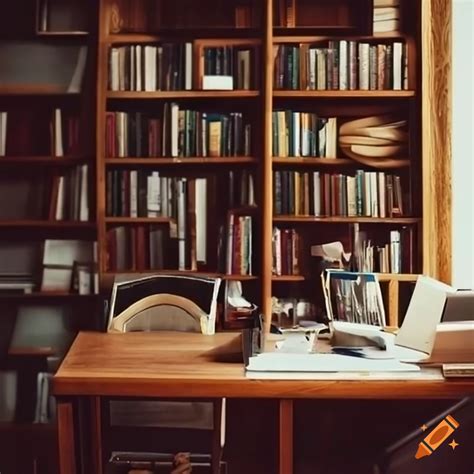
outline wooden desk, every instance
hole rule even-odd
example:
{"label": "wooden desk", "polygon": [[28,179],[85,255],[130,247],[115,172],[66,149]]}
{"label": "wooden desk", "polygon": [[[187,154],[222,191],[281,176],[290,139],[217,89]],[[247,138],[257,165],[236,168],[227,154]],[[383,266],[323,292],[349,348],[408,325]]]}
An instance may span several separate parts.
{"label": "wooden desk", "polygon": [[293,399],[300,398],[406,399],[421,398],[458,398],[474,394],[474,380],[445,381],[441,380],[392,380],[388,381],[346,380],[253,380],[246,378],[242,364],[215,361],[215,350],[232,342],[237,334],[222,333],[211,336],[188,333],[132,333],[124,334],[80,333],[76,339],[54,378],[54,392],[58,398],[58,416],[60,468],[62,474],[76,474],[73,401],[78,397],[91,397],[95,430],[91,444],[94,448],[95,473],[102,473],[100,446],[100,397],[107,396],[163,397],[184,398],[271,398],[280,400],[280,445],[279,474],[292,474],[292,445]]}

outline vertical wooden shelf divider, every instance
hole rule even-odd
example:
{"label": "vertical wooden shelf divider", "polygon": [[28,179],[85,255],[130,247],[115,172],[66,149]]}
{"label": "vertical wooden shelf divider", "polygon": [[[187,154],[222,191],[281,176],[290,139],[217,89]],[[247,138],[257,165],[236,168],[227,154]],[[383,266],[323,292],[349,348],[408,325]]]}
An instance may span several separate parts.
{"label": "vertical wooden shelf divider", "polygon": [[98,9],[98,41],[97,52],[98,56],[97,77],[97,130],[96,153],[97,175],[96,173],[97,187],[97,208],[96,212],[97,224],[99,272],[101,285],[103,288],[103,276],[106,271],[106,249],[105,204],[106,187],[105,176],[105,126],[107,91],[107,76],[108,72],[107,59],[107,38],[108,34],[109,4],[101,0]]}
{"label": "vertical wooden shelf divider", "polygon": [[265,316],[265,329],[269,332],[271,321],[272,273],[272,235],[273,215],[272,188],[273,184],[272,175],[272,118],[273,96],[273,4],[272,0],[265,0],[264,25],[264,56],[265,66],[263,82],[264,86],[263,96],[264,98],[264,128],[263,132],[264,136],[263,157],[263,189],[262,216],[263,220],[262,233],[262,265],[261,269],[262,287],[262,312]]}
{"label": "vertical wooden shelf divider", "polygon": [[452,0],[423,0],[421,16],[421,67],[422,81],[419,81],[421,89],[422,127],[420,131],[422,144],[423,232],[423,272],[450,284],[452,276],[452,238],[451,234],[452,220],[451,156],[452,86],[451,64],[452,22]]}

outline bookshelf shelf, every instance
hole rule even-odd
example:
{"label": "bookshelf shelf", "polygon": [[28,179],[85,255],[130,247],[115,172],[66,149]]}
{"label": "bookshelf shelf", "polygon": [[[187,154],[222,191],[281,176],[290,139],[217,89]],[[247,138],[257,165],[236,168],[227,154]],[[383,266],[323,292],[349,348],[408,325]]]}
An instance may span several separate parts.
{"label": "bookshelf shelf", "polygon": [[418,275],[416,274],[404,274],[384,273],[377,273],[377,276],[380,282],[387,282],[395,280],[395,281],[406,282],[416,282]]}
{"label": "bookshelf shelf", "polygon": [[[310,43],[323,42],[337,39],[337,37],[330,35],[315,35],[309,34],[291,35],[287,35],[283,34],[273,36],[273,42],[276,44],[289,44],[293,43],[297,44],[302,43]],[[386,40],[405,40],[408,36],[402,33],[396,33],[390,32],[388,33],[376,33],[372,35],[354,35],[350,34],[341,36],[341,39],[359,41],[365,41],[369,42],[381,39]]]}
{"label": "bookshelf shelf", "polygon": [[35,33],[37,37],[51,38],[61,38],[59,39],[66,38],[86,38],[89,36],[89,32],[85,31],[39,31]]}
{"label": "bookshelf shelf", "polygon": [[274,275],[273,277],[272,275],[272,282],[296,282],[305,281],[306,279],[307,278],[303,275],[282,275],[278,276]]}
{"label": "bookshelf shelf", "polygon": [[17,85],[0,85],[0,96],[59,96],[57,97],[66,96],[79,96],[79,92],[69,92],[62,87],[51,85],[35,84],[21,86]]}
{"label": "bookshelf shelf", "polygon": [[[261,39],[257,37],[259,33],[258,30],[249,28],[231,29],[221,29],[216,28],[212,29],[205,29],[201,30],[191,29],[174,29],[162,30],[154,34],[127,33],[119,34],[113,34],[106,37],[107,44],[143,44],[154,43],[162,41],[169,41],[171,36],[177,37],[182,36],[186,38],[190,36],[201,39],[210,38],[208,41],[214,38],[219,41],[231,40],[235,41],[241,38],[245,44],[257,44],[261,43]],[[225,36],[225,40],[221,39]]]}
{"label": "bookshelf shelf", "polygon": [[13,166],[16,165],[23,165],[54,166],[62,167],[63,166],[73,166],[79,163],[86,161],[91,158],[87,156],[66,156],[62,157],[40,156],[5,156],[0,158],[0,166],[3,165]]}
{"label": "bookshelf shelf", "polygon": [[272,220],[276,223],[325,223],[344,224],[357,223],[389,225],[397,224],[398,225],[407,225],[420,223],[423,219],[411,217],[389,218],[359,217],[345,217],[341,216],[327,217],[303,216],[288,216],[274,216]]}
{"label": "bookshelf shelf", "polygon": [[211,98],[215,99],[224,98],[252,98],[259,97],[260,92],[256,90],[235,90],[221,91],[201,90],[199,91],[196,90],[192,91],[168,91],[146,92],[118,91],[108,91],[105,96],[109,99],[175,99],[206,99]]}
{"label": "bookshelf shelf", "polygon": [[118,224],[122,225],[129,224],[168,224],[174,221],[174,219],[167,217],[105,217],[105,224]]}
{"label": "bookshelf shelf", "polygon": [[28,433],[40,435],[48,432],[54,432],[58,429],[55,423],[34,423],[12,422],[0,422],[0,432],[7,432],[12,434],[17,433],[25,434]]}
{"label": "bookshelf shelf", "polygon": [[95,223],[91,222],[60,221],[34,220],[0,220],[0,229],[11,228],[23,228],[27,229],[36,228],[40,229],[77,230],[91,230],[95,229]]}
{"label": "bookshelf shelf", "polygon": [[49,347],[11,347],[8,353],[10,357],[44,357],[53,356],[57,353],[53,348]]}
{"label": "bookshelf shelf", "polygon": [[44,302],[49,304],[55,302],[87,302],[98,298],[98,295],[93,294],[83,295],[75,293],[55,292],[31,292],[33,293],[12,294],[4,293],[0,293],[0,302],[21,302],[27,304]]}
{"label": "bookshelf shelf", "polygon": [[392,98],[394,99],[415,97],[415,91],[411,90],[332,90],[274,90],[273,95],[276,98],[332,98],[336,99],[349,98]]}
{"label": "bookshelf shelf", "polygon": [[[401,282],[416,282],[418,275],[416,274],[405,274],[383,273],[376,273],[377,277],[380,282],[387,282],[395,280]],[[279,276],[272,276],[272,282],[299,282],[308,280],[308,276],[304,275],[283,275]]]}
{"label": "bookshelf shelf", "polygon": [[286,27],[278,26],[273,26],[273,35],[275,36],[289,34],[300,35],[308,31],[312,32],[317,31],[323,34],[331,34],[332,37],[337,36],[350,35],[348,34],[356,32],[356,27],[348,25],[341,25],[336,24],[332,25],[325,25],[303,26]]}
{"label": "bookshelf shelf", "polygon": [[129,157],[127,158],[106,158],[105,161],[106,165],[148,165],[152,166],[171,165],[211,165],[216,164],[220,165],[255,164],[259,161],[254,157],[183,157],[175,158],[169,157],[159,158],[137,158]]}
{"label": "bookshelf shelf", "polygon": [[[354,166],[359,168],[363,165],[357,161],[345,158],[313,158],[291,157],[273,157],[272,161],[276,165],[296,165],[320,167]],[[401,159],[397,160],[397,164],[391,167],[392,169],[409,167],[412,161],[408,159]]]}
{"label": "bookshelf shelf", "polygon": [[136,271],[130,270],[132,271],[126,271],[106,272],[102,274],[106,277],[111,277],[122,274],[129,275],[138,274],[143,276],[148,275],[158,275],[162,274],[173,275],[186,275],[195,276],[220,278],[224,280],[231,281],[247,281],[258,280],[259,277],[255,275],[231,275],[219,273],[212,272],[184,270],[181,271],[177,270],[154,270]]}

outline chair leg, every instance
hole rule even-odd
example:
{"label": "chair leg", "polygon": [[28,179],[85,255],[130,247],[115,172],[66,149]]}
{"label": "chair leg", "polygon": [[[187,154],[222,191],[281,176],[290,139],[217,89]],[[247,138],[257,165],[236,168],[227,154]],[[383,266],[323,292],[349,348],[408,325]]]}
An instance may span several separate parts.
{"label": "chair leg", "polygon": [[222,400],[216,400],[213,404],[213,434],[212,441],[211,464],[211,470],[212,474],[220,474],[220,464],[222,452],[222,427],[221,423],[223,414]]}

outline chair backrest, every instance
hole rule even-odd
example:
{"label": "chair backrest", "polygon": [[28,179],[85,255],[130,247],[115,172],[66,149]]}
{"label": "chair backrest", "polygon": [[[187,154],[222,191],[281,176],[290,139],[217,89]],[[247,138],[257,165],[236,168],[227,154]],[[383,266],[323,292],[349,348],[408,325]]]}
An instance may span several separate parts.
{"label": "chair backrest", "polygon": [[114,282],[110,303],[108,330],[115,330],[124,331],[119,326],[127,320],[127,331],[134,330],[166,330],[199,331],[205,334],[213,334],[215,329],[215,323],[217,308],[217,296],[221,280],[219,278],[182,275],[156,275],[139,278],[121,280]]}
{"label": "chair backrest", "polygon": [[206,324],[207,318],[206,313],[193,302],[180,296],[168,294],[159,294],[146,297],[134,303],[112,320],[109,330],[111,332],[150,331],[167,331],[202,332],[202,326]]}

